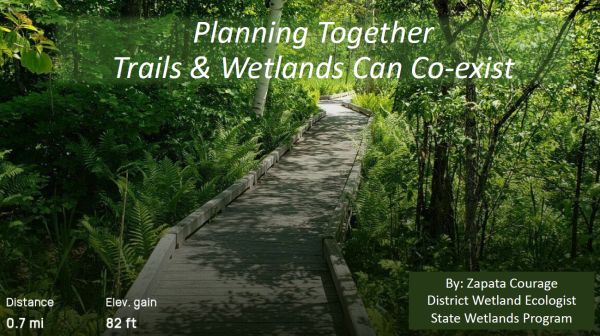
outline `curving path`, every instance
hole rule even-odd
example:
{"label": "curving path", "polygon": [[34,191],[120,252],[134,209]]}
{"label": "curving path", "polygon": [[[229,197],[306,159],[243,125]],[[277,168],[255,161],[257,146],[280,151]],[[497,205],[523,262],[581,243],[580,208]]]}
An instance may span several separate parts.
{"label": "curving path", "polygon": [[148,296],[158,300],[158,308],[144,308],[139,317],[139,327],[136,333],[146,335],[347,335],[341,308],[326,262],[322,256],[322,237],[332,232],[327,223],[337,202],[355,158],[361,129],[367,124],[367,118],[334,102],[321,104],[327,115],[305,134],[303,139],[272,168],[258,183],[255,188],[248,190],[234,201],[221,213],[185,241],[159,275]]}

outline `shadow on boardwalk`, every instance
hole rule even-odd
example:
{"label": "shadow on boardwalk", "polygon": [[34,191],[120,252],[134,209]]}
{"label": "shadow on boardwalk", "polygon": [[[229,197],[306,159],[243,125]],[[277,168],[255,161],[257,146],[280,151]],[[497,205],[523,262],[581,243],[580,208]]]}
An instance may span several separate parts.
{"label": "shadow on boardwalk", "polygon": [[328,219],[339,198],[347,176],[355,158],[360,131],[367,119],[336,104],[324,104],[328,115],[311,129],[306,135],[259,183],[255,188],[244,193],[213,220],[190,237],[159,276],[157,283],[150,291],[152,297],[158,300],[159,307],[145,310],[140,317],[140,335],[346,335],[342,313],[332,280],[322,254],[321,238],[329,234]]}

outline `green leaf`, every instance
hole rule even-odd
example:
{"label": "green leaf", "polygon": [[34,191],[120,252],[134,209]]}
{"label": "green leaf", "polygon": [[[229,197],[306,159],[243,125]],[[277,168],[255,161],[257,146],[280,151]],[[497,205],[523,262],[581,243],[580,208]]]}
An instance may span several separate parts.
{"label": "green leaf", "polygon": [[600,196],[600,183],[595,183],[589,190],[590,196],[594,198]]}
{"label": "green leaf", "polygon": [[52,71],[52,61],[49,55],[45,53],[41,53],[34,51],[25,51],[21,53],[21,64],[26,68],[32,72],[37,74],[41,74],[48,73]]}
{"label": "green leaf", "polygon": [[9,223],[9,228],[13,229],[23,227],[24,225],[24,223],[20,220],[16,220]]}
{"label": "green leaf", "polygon": [[20,28],[27,29],[32,31],[39,32],[39,29],[36,27],[32,25],[28,24],[23,24],[19,26]]}
{"label": "green leaf", "polygon": [[44,40],[42,41],[41,41],[39,45],[40,45],[45,49],[58,51],[58,47],[57,49],[53,41],[49,40]]}
{"label": "green leaf", "polygon": [[5,15],[5,17],[10,21],[16,25],[20,24],[19,23],[19,21],[12,13],[8,12],[3,14]]}

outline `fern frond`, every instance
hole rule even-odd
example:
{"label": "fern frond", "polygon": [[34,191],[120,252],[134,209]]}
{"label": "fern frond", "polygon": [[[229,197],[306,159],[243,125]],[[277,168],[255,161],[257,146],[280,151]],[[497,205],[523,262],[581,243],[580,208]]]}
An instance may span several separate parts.
{"label": "fern frond", "polygon": [[110,170],[98,153],[96,149],[87,139],[80,135],[80,140],[79,144],[75,148],[76,153],[80,158],[86,168],[92,173],[99,176],[110,176],[112,175]]}
{"label": "fern frond", "polygon": [[128,214],[128,225],[129,243],[131,247],[137,255],[147,258],[160,237],[160,233],[164,230],[164,226],[156,226],[154,220],[154,215],[150,209],[141,202],[136,200]]}

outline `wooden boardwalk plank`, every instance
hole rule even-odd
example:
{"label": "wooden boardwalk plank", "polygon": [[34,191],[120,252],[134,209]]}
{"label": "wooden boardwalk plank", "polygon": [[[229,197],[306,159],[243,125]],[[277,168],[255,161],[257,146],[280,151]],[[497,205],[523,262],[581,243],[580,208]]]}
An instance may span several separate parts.
{"label": "wooden boardwalk plank", "polygon": [[240,196],[218,215],[179,246],[173,257],[160,274],[149,295],[158,300],[158,307],[140,310],[140,328],[135,333],[142,335],[346,335],[341,307],[326,263],[322,256],[322,238],[329,233],[329,217],[339,198],[356,155],[360,133],[367,121],[365,117],[335,104],[325,104],[327,116],[315,125],[254,187]]}

